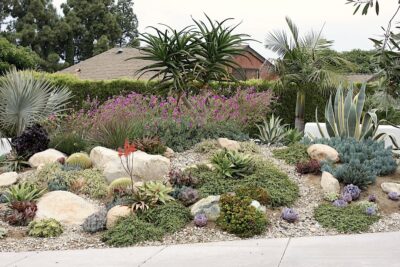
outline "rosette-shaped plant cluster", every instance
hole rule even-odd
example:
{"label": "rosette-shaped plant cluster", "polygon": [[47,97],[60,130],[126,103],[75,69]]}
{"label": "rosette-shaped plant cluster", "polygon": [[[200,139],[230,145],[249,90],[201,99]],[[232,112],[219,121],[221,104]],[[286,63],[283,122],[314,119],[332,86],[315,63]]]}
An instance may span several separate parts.
{"label": "rosette-shaped plant cluster", "polygon": [[243,154],[235,151],[230,151],[225,149],[218,152],[212,157],[211,161],[212,163],[220,174],[228,178],[242,178],[247,175],[249,175],[253,173],[255,169],[254,160],[250,155]]}
{"label": "rosette-shaped plant cluster", "polygon": [[301,174],[318,174],[320,171],[321,166],[318,160],[311,160],[307,162],[298,162],[296,165],[296,172],[300,173]]}
{"label": "rosette-shaped plant cluster", "polygon": [[44,237],[42,238],[55,237],[60,236],[63,232],[63,228],[61,224],[56,220],[51,218],[52,219],[45,219],[38,221],[33,221],[28,225],[29,230],[28,234],[31,236],[36,237]]}
{"label": "rosette-shaped plant cluster", "polygon": [[185,206],[188,206],[195,203],[199,198],[199,194],[197,190],[190,187],[183,186],[185,187],[180,188],[178,195],[178,200],[182,202]]}
{"label": "rosette-shaped plant cluster", "polygon": [[265,119],[263,120],[263,124],[256,125],[260,133],[256,136],[261,140],[261,142],[269,146],[272,145],[279,144],[283,143],[285,138],[287,134],[287,129],[288,125],[286,124],[282,124],[282,119],[278,117],[276,117],[272,114],[270,119],[269,120]]}
{"label": "rosette-shaped plant cluster", "polygon": [[173,186],[182,187],[182,186],[193,187],[197,185],[198,181],[198,179],[191,174],[190,170],[186,171],[172,170],[169,174],[169,181]]}
{"label": "rosette-shaped plant cluster", "polygon": [[342,194],[345,195],[350,195],[352,199],[349,201],[354,201],[358,199],[360,196],[361,191],[359,187],[355,185],[351,184],[344,186]]}
{"label": "rosette-shaped plant cluster", "polygon": [[104,230],[106,225],[107,215],[107,210],[105,209],[101,209],[101,210],[87,217],[82,225],[82,227],[85,232],[92,233],[98,232]]}
{"label": "rosette-shaped plant cluster", "polygon": [[19,136],[13,139],[11,143],[13,149],[16,151],[17,155],[22,156],[28,158],[36,153],[46,150],[48,147],[50,140],[47,133],[45,129],[38,124],[36,124],[29,127]]}
{"label": "rosette-shaped plant cluster", "polygon": [[268,224],[265,214],[264,214],[251,205],[252,200],[247,197],[242,198],[232,195],[226,194],[221,196],[220,200],[220,204],[221,212],[220,216],[217,220],[217,224],[224,230],[228,232],[236,235],[240,237],[251,237],[260,234],[264,232]]}
{"label": "rosette-shaped plant cluster", "polygon": [[400,194],[396,192],[389,192],[388,194],[388,198],[391,200],[396,201],[400,200]]}
{"label": "rosette-shaped plant cluster", "polygon": [[196,215],[195,214],[194,221],[195,226],[200,227],[205,227],[207,225],[208,219],[206,215],[202,213],[200,213]]}
{"label": "rosette-shaped plant cluster", "polygon": [[17,226],[25,226],[29,224],[32,221],[36,214],[37,208],[36,204],[34,202],[26,201],[14,201],[16,202],[12,202],[10,208],[11,208],[11,212],[10,213],[6,215],[6,220],[9,224]]}
{"label": "rosette-shaped plant cluster", "polygon": [[88,154],[81,152],[77,153],[75,153],[69,156],[65,162],[67,165],[78,166],[82,169],[88,169],[92,167],[92,162]]}
{"label": "rosette-shaped plant cluster", "polygon": [[336,207],[346,207],[348,204],[348,202],[342,199],[338,199],[334,201],[333,201],[332,205]]}
{"label": "rosette-shaped plant cluster", "polygon": [[154,136],[152,137],[145,137],[140,139],[136,139],[133,143],[137,149],[147,153],[150,154],[157,155],[157,154],[161,155],[166,151],[166,147],[165,145],[158,136]]}
{"label": "rosette-shaped plant cluster", "polygon": [[372,194],[368,196],[368,201],[371,202],[376,202],[377,200],[376,196],[373,194]]}
{"label": "rosette-shaped plant cluster", "polygon": [[298,220],[299,216],[297,212],[293,209],[289,208],[284,208],[281,215],[282,219],[290,223],[293,223]]}

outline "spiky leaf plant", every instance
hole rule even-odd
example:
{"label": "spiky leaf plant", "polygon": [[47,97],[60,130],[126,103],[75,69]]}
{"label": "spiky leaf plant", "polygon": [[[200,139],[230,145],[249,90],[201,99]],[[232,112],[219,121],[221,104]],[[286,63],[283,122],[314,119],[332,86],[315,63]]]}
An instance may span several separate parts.
{"label": "spiky leaf plant", "polygon": [[253,173],[255,168],[253,159],[251,156],[233,151],[229,151],[225,149],[218,152],[212,157],[211,162],[215,166],[216,170],[224,176],[230,178],[241,178],[245,176]]}
{"label": "spiky leaf plant", "polygon": [[273,115],[272,115],[270,119],[268,120],[264,119],[264,120],[263,124],[257,125],[256,125],[259,131],[258,137],[263,143],[268,145],[268,146],[281,143],[283,142],[285,137],[287,134],[286,127],[287,129],[287,124],[282,124],[282,119]]}

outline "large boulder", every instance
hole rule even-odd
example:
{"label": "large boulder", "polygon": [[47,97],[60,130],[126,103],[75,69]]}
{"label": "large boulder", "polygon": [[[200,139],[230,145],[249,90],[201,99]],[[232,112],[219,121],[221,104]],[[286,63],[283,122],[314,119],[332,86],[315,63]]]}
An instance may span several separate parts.
{"label": "large boulder", "polygon": [[[137,180],[145,181],[164,180],[170,170],[170,160],[167,158],[160,155],[151,155],[141,151],[137,151],[133,153],[133,173],[137,178]],[[111,182],[118,178],[129,176],[124,169],[121,163],[121,160],[118,155],[117,151],[102,147],[96,147],[91,150],[90,157],[95,167],[103,171],[103,173],[109,182]],[[124,162],[124,157],[122,159]]]}
{"label": "large boulder", "polygon": [[17,182],[18,177],[18,173],[14,172],[5,172],[7,173],[0,174],[0,187],[5,186],[9,186]]}
{"label": "large boulder", "polygon": [[218,138],[218,145],[222,148],[224,148],[228,150],[238,151],[240,148],[240,143],[236,141],[225,138]]}
{"label": "large boulder", "polygon": [[110,229],[115,226],[115,225],[119,218],[126,217],[132,214],[131,208],[130,208],[126,206],[117,205],[109,210],[107,214],[107,218],[106,227],[108,229]]}
{"label": "large boulder", "polygon": [[38,209],[34,220],[39,220],[44,219],[51,218],[55,219],[64,224],[73,225],[80,225],[84,222],[86,218],[98,211],[98,207],[90,203],[84,199],[70,192],[64,191],[54,191],[47,193],[40,198],[37,203],[37,207]]}
{"label": "large boulder", "polygon": [[324,193],[325,194],[339,194],[340,192],[340,186],[339,182],[333,175],[328,172],[324,172],[322,173],[321,182],[321,186]]}
{"label": "large boulder", "polygon": [[381,186],[382,190],[386,193],[395,192],[399,194],[400,194],[400,184],[398,183],[384,182],[386,183],[382,183]]}
{"label": "large boulder", "polygon": [[202,199],[195,203],[191,208],[191,212],[192,216],[202,213],[206,215],[209,221],[216,221],[220,215],[220,208],[219,204],[220,196],[209,196],[207,197]]}
{"label": "large boulder", "polygon": [[328,161],[335,162],[333,163],[339,162],[339,153],[333,148],[327,145],[321,144],[315,144],[310,146],[307,150],[308,155],[313,159],[320,161]]}
{"label": "large boulder", "polygon": [[66,155],[61,152],[54,149],[48,149],[46,150],[35,154],[29,158],[29,163],[31,167],[36,168],[40,166],[40,165],[44,165],[49,163],[53,163],[60,159],[65,159]]}

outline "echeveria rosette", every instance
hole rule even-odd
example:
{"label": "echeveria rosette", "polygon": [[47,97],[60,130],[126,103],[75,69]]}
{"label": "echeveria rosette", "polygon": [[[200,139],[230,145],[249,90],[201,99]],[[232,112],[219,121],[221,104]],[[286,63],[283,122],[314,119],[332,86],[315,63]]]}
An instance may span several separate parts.
{"label": "echeveria rosette", "polygon": [[342,199],[338,199],[332,202],[332,204],[333,206],[343,208],[341,207],[346,207],[348,204],[348,202]]}
{"label": "echeveria rosette", "polygon": [[375,207],[371,206],[372,207],[367,207],[365,212],[366,212],[367,215],[372,216],[377,214],[377,212]]}
{"label": "echeveria rosette", "polygon": [[371,202],[376,202],[377,200],[376,196],[373,194],[372,194],[368,196],[368,201]]}
{"label": "echeveria rosette", "polygon": [[391,200],[396,201],[400,200],[400,194],[396,192],[389,192],[388,194],[388,198]]}
{"label": "echeveria rosette", "polygon": [[298,220],[299,216],[297,212],[293,209],[289,208],[284,208],[284,209],[281,216],[284,220],[290,223],[293,223]]}
{"label": "echeveria rosette", "polygon": [[200,214],[196,214],[194,218],[194,224],[198,227],[205,227],[207,225],[208,219],[206,215],[202,213],[198,213]]}
{"label": "echeveria rosette", "polygon": [[352,201],[356,200],[360,197],[361,189],[357,186],[352,184],[348,184],[350,185],[346,185],[343,189],[343,191],[342,195],[349,194],[351,195],[352,199]]}

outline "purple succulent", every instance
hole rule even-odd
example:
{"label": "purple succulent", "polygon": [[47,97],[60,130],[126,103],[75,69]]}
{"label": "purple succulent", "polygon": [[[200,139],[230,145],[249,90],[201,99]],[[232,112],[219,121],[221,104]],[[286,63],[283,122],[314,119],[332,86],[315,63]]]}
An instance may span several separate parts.
{"label": "purple succulent", "polygon": [[347,193],[342,194],[342,200],[346,201],[348,203],[352,202],[353,199],[351,194],[347,192]]}
{"label": "purple succulent", "polygon": [[366,212],[367,215],[371,216],[376,215],[376,211],[375,207],[374,207],[370,206],[372,207],[367,207],[365,212]]}
{"label": "purple succulent", "polygon": [[400,200],[400,195],[396,192],[389,192],[388,194],[388,198],[391,200],[396,201]]}
{"label": "purple succulent", "polygon": [[207,225],[208,220],[206,215],[202,213],[198,214],[196,214],[194,218],[194,224],[198,227],[203,227]]}
{"label": "purple succulent", "polygon": [[281,218],[290,223],[292,223],[298,220],[299,215],[298,214],[294,209],[289,208],[285,208],[282,213]]}
{"label": "purple succulent", "polygon": [[348,204],[348,202],[342,199],[338,199],[334,201],[333,202],[332,204],[337,207],[346,207]]}
{"label": "purple succulent", "polygon": [[372,195],[369,195],[368,200],[370,202],[376,202],[377,200],[375,195],[374,194],[370,194]]}
{"label": "purple succulent", "polygon": [[351,196],[353,201],[358,199],[360,196],[361,191],[359,187],[355,185],[351,184],[345,186],[343,190],[343,195],[347,193],[349,193]]}

